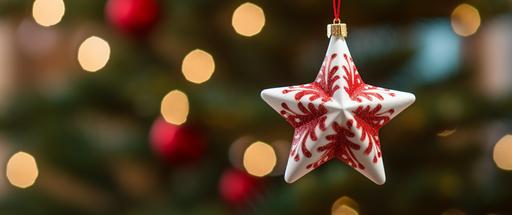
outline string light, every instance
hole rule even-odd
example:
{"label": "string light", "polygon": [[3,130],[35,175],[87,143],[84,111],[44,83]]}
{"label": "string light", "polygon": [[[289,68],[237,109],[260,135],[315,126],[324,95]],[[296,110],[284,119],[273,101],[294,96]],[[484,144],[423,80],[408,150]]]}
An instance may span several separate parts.
{"label": "string light", "polygon": [[186,122],[189,112],[189,101],[187,95],[181,91],[177,90],[173,90],[166,95],[162,100],[161,105],[161,113],[165,120],[169,123],[177,125],[180,125]]}
{"label": "string light", "polygon": [[506,135],[498,141],[494,147],[493,158],[498,168],[509,171],[512,171],[512,135]]}
{"label": "string light", "polygon": [[336,200],[333,204],[331,210],[331,214],[334,215],[359,215],[358,211],[359,207],[357,202],[351,198],[347,196],[343,196]]}
{"label": "string light", "polygon": [[211,54],[200,49],[196,49],[187,54],[183,60],[182,65],[182,72],[187,80],[193,83],[200,84],[205,82],[209,80],[213,74],[215,69],[215,63],[213,58]]}
{"label": "string light", "polygon": [[95,72],[103,68],[107,63],[110,57],[110,47],[108,43],[101,38],[95,36],[91,36],[84,41],[80,46],[78,52],[78,60],[82,68],[87,71],[91,72]]}
{"label": "string light", "polygon": [[481,23],[481,19],[478,10],[474,7],[468,4],[461,4],[456,7],[452,13],[451,17],[451,21],[452,27],[455,33],[461,36],[465,36],[466,37],[476,33]]}
{"label": "string light", "polygon": [[8,160],[6,168],[6,174],[7,178],[12,185],[21,188],[28,188],[34,184],[38,176],[38,168],[34,157],[27,153],[23,152],[19,152],[15,154]]}
{"label": "string light", "polygon": [[271,146],[266,143],[258,141],[249,146],[245,151],[243,159],[243,163],[246,170],[249,174],[259,177],[262,177],[271,173],[275,166],[277,161],[276,154],[274,150]]}
{"label": "string light", "polygon": [[63,0],[36,0],[33,2],[32,13],[34,19],[39,25],[47,27],[55,25],[59,23],[64,15],[65,11],[65,5]]}
{"label": "string light", "polygon": [[257,5],[248,2],[241,5],[234,11],[232,19],[232,25],[235,31],[239,34],[243,36],[250,37],[260,33],[265,24],[265,17],[263,9]]}

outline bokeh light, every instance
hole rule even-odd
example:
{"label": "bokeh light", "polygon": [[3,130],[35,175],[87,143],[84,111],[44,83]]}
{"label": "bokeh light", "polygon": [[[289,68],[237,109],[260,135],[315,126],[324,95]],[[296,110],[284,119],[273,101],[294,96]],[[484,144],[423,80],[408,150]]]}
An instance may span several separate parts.
{"label": "bokeh light", "polygon": [[456,7],[452,13],[451,17],[451,21],[452,27],[455,33],[461,36],[469,36],[477,32],[477,31],[480,26],[481,22],[480,14],[476,8],[468,4],[461,4]]}
{"label": "bokeh light", "polygon": [[7,163],[6,170],[6,174],[7,178],[12,185],[21,188],[28,188],[34,184],[38,176],[38,169],[35,158],[28,153],[22,152],[18,152],[11,157]]}
{"label": "bokeh light", "polygon": [[509,171],[512,171],[512,135],[506,135],[498,141],[494,147],[493,158],[498,168]]}
{"label": "bokeh light", "polygon": [[271,173],[276,164],[277,159],[276,154],[272,146],[260,141],[257,141],[249,146],[245,151],[243,159],[243,163],[246,170],[249,174],[259,177],[262,177]]}
{"label": "bokeh light", "polygon": [[33,2],[32,13],[33,17],[36,22],[40,25],[45,27],[52,26],[59,23],[64,15],[65,11],[65,5],[63,0],[36,0]]}
{"label": "bokeh light", "polygon": [[357,202],[351,198],[347,196],[343,196],[336,200],[333,204],[331,208],[331,214],[334,215],[358,215],[359,213],[358,214],[359,207]]}
{"label": "bokeh light", "polygon": [[169,123],[177,125],[180,125],[186,122],[189,112],[189,101],[187,95],[181,91],[177,90],[173,90],[166,95],[162,100],[161,105],[161,113],[165,120]]}
{"label": "bokeh light", "polygon": [[215,63],[213,58],[211,54],[200,49],[196,49],[187,54],[183,60],[182,65],[182,72],[187,80],[193,83],[200,84],[205,82],[209,80],[213,74],[215,69]]}
{"label": "bokeh light", "polygon": [[95,36],[91,36],[82,43],[79,48],[78,53],[78,60],[82,68],[87,71],[91,72],[95,72],[103,68],[107,63],[110,57],[110,47],[108,43],[101,38]]}
{"label": "bokeh light", "polygon": [[232,19],[232,25],[235,31],[239,34],[248,37],[250,37],[260,33],[265,24],[265,17],[263,9],[257,5],[248,2],[241,5],[234,11]]}

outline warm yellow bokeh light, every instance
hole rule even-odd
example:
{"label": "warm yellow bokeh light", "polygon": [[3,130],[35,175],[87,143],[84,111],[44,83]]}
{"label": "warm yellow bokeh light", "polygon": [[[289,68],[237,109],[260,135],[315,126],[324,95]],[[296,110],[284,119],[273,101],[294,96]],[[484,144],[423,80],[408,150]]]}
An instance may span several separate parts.
{"label": "warm yellow bokeh light", "polygon": [[336,200],[333,204],[331,208],[331,214],[334,215],[359,215],[358,211],[359,207],[357,202],[351,198],[347,196],[343,196]]}
{"label": "warm yellow bokeh light", "polygon": [[512,135],[506,135],[497,142],[494,148],[493,157],[494,161],[498,167],[499,168],[505,170],[512,171]]}
{"label": "warm yellow bokeh light", "polygon": [[6,170],[6,174],[7,178],[12,185],[21,188],[25,188],[29,187],[33,185],[38,176],[38,168],[34,157],[27,153],[23,152],[18,152],[11,157],[7,163]]}
{"label": "warm yellow bokeh light", "polygon": [[332,215],[358,215],[359,213],[357,211],[350,207],[345,205],[343,205],[339,207],[332,211]]}
{"label": "warm yellow bokeh light", "polygon": [[209,80],[213,74],[215,69],[215,63],[213,57],[208,53],[200,49],[196,49],[187,54],[183,60],[182,65],[182,72],[187,80],[193,83],[200,84],[205,82]]}
{"label": "warm yellow bokeh light", "polygon": [[46,27],[54,25],[59,23],[64,15],[65,11],[65,5],[63,0],[35,0],[33,4],[32,10],[32,14],[35,21],[40,25]]}
{"label": "warm yellow bokeh light", "polygon": [[232,19],[232,25],[236,32],[241,35],[248,37],[250,37],[260,33],[265,24],[265,17],[264,12],[262,8],[252,3],[247,2],[241,5],[234,11]]}
{"label": "warm yellow bokeh light", "polygon": [[110,47],[108,43],[100,37],[92,36],[85,40],[80,46],[78,52],[78,60],[82,68],[87,71],[91,72],[95,72],[103,68],[107,63],[110,57]]}
{"label": "warm yellow bokeh light", "polygon": [[276,164],[277,159],[276,154],[273,148],[269,145],[263,142],[257,141],[249,146],[245,151],[243,158],[243,163],[246,170],[249,174],[259,177],[262,177],[271,173],[274,168]]}
{"label": "warm yellow bokeh light", "polygon": [[462,4],[457,6],[452,13],[451,18],[451,22],[454,32],[461,36],[469,36],[475,33],[478,29],[481,23],[481,19],[478,10],[474,7],[468,4]]}
{"label": "warm yellow bokeh light", "polygon": [[180,125],[186,122],[189,112],[189,102],[188,98],[186,94],[178,90],[173,90],[166,95],[162,100],[161,105],[161,113],[165,120],[169,123],[175,124],[176,125]]}

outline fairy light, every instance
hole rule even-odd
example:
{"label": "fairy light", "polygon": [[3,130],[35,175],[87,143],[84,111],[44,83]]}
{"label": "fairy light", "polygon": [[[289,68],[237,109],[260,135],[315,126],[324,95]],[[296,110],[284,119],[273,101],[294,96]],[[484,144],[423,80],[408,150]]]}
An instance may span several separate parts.
{"label": "fairy light", "polygon": [[232,25],[235,31],[239,34],[243,36],[250,37],[256,35],[260,33],[265,24],[265,17],[263,9],[257,5],[248,2],[241,5],[234,11],[232,19]]}
{"label": "fairy light", "polygon": [[161,105],[161,113],[165,120],[169,123],[177,125],[180,125],[186,122],[189,112],[189,101],[187,95],[181,91],[177,90],[173,90],[166,95],[162,100]]}
{"label": "fairy light", "polygon": [[209,80],[213,74],[215,69],[215,63],[212,55],[205,51],[198,49],[196,49],[187,54],[183,60],[182,65],[182,72],[186,79],[191,82],[196,84],[200,84],[205,82]]}
{"label": "fairy light", "polygon": [[33,2],[32,13],[34,19],[39,25],[47,27],[55,25],[59,23],[64,15],[65,11],[65,5],[63,0],[36,0]]}
{"label": "fairy light", "polygon": [[452,27],[455,33],[461,36],[467,37],[477,32],[477,31],[480,26],[481,22],[481,18],[478,10],[474,7],[468,4],[461,4],[456,7],[452,13],[451,17],[451,21]]}
{"label": "fairy light", "polygon": [[84,41],[80,46],[78,52],[78,60],[80,64],[83,69],[89,72],[95,72],[103,68],[107,63],[110,57],[110,47],[108,43],[104,40],[96,36],[91,36]]}
{"label": "fairy light", "polygon": [[512,171],[512,135],[506,135],[498,141],[494,147],[493,156],[494,162],[496,163],[497,167],[503,170]]}
{"label": "fairy light", "polygon": [[245,151],[243,159],[243,163],[246,170],[249,174],[259,177],[262,177],[271,173],[275,166],[277,161],[276,154],[274,150],[271,146],[266,143],[258,141],[249,146]]}
{"label": "fairy light", "polygon": [[33,156],[25,152],[20,151],[12,156],[7,162],[6,171],[6,175],[9,182],[14,186],[21,188],[28,188],[34,184],[38,176],[38,168],[35,160]]}
{"label": "fairy light", "polygon": [[336,200],[333,204],[331,208],[331,214],[334,215],[359,215],[358,211],[359,207],[357,202],[351,198],[347,196],[343,196]]}

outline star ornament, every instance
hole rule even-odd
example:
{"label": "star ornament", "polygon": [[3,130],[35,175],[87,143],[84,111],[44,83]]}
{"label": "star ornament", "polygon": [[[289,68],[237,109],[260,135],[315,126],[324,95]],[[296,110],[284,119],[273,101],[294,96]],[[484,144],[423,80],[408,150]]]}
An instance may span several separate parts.
{"label": "star ornament", "polygon": [[293,139],[285,174],[285,182],[292,183],[319,166],[332,159],[337,158],[358,171],[377,184],[385,184],[385,176],[378,130],[415,101],[415,95],[408,93],[386,89],[365,84],[361,78],[354,63],[344,38],[332,36],[330,40],[329,47],[317,78],[313,83],[295,86],[269,89],[263,90],[261,94],[263,99],[295,128]]}

